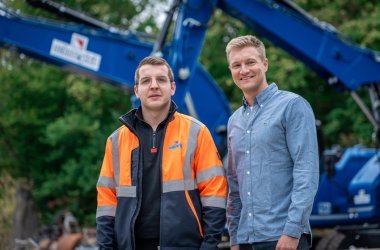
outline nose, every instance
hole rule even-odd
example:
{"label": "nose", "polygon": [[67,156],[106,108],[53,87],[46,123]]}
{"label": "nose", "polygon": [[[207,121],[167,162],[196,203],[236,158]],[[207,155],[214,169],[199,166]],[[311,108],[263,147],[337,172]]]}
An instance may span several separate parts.
{"label": "nose", "polygon": [[242,64],[240,69],[240,73],[244,73],[248,72],[248,66],[244,64]]}
{"label": "nose", "polygon": [[158,81],[157,83],[157,79],[153,78],[151,84],[150,83],[150,88],[158,88],[159,86]]}

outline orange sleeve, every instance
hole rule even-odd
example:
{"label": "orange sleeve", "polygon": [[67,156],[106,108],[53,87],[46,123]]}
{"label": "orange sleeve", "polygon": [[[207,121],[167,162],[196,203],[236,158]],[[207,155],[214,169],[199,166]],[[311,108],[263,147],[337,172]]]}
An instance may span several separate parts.
{"label": "orange sleeve", "polygon": [[114,179],[113,163],[112,156],[112,143],[110,138],[107,139],[107,140],[105,152],[101,169],[99,179],[97,186],[97,200],[98,206],[115,206],[117,202],[116,193],[115,187],[106,186],[102,180],[107,179]]}
{"label": "orange sleeve", "polygon": [[227,192],[227,182],[224,169],[221,160],[214,142],[210,133],[206,126],[203,125],[198,136],[198,144],[194,159],[194,164],[197,177],[198,184],[198,188],[200,192],[201,197],[208,196],[217,196],[221,197],[226,198]]}

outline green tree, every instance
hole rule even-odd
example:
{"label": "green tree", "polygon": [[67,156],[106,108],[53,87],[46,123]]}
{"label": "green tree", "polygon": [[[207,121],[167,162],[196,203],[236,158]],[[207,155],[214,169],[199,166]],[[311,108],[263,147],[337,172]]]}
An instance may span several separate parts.
{"label": "green tree", "polygon": [[[116,118],[130,108],[130,96],[119,89],[105,84],[89,80],[81,76],[70,74],[56,67],[32,60],[26,59],[13,64],[11,70],[1,69],[2,81],[0,97],[3,101],[0,106],[0,127],[1,137],[0,141],[1,153],[0,165],[9,170],[13,176],[27,178],[34,181],[34,196],[41,211],[49,211],[43,216],[48,222],[57,211],[65,208],[75,212],[78,217],[83,218],[87,215],[86,222],[94,221],[95,201],[95,186],[101,162],[106,138],[119,124]],[[3,58],[7,52],[2,51]]]}

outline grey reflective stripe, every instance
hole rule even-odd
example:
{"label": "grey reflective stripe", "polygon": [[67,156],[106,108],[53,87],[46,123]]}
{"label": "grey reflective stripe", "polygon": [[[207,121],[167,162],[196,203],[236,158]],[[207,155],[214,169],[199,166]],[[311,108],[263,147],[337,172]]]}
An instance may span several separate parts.
{"label": "grey reflective stripe", "polygon": [[97,183],[97,186],[101,187],[105,187],[115,189],[116,185],[115,180],[113,178],[109,177],[100,176]]}
{"label": "grey reflective stripe", "polygon": [[209,206],[213,207],[226,208],[226,199],[224,197],[216,196],[209,196],[205,197],[201,197],[201,200],[202,206]]}
{"label": "grey reflective stripe", "polygon": [[197,147],[198,135],[203,124],[195,119],[192,118],[192,120],[188,136],[188,141],[186,153],[184,162],[183,171],[184,180],[180,180],[168,181],[163,182],[163,193],[175,191],[193,190],[197,189],[196,180],[192,178],[192,172],[191,163],[193,162],[195,151]]}
{"label": "grey reflective stripe", "polygon": [[196,148],[197,148],[198,135],[200,131],[202,125],[203,124],[198,121],[192,118],[192,122],[190,128],[190,132],[189,130],[187,149],[185,159],[183,172],[185,181],[186,180],[188,180],[192,178],[192,174],[191,163],[193,160]]}
{"label": "grey reflective stripe", "polygon": [[118,197],[136,197],[136,186],[120,186],[116,188],[117,196]]}
{"label": "grey reflective stripe", "polygon": [[119,185],[120,167],[119,148],[119,130],[121,129],[117,129],[110,137],[112,144],[112,156],[114,172],[114,176],[116,184],[117,185]]}
{"label": "grey reflective stripe", "polygon": [[197,185],[194,179],[189,179],[191,180],[182,180],[166,181],[162,183],[163,189],[163,193],[165,193],[175,191],[193,190],[197,189]]}
{"label": "grey reflective stripe", "polygon": [[96,217],[97,218],[103,216],[111,216],[115,217],[116,211],[116,206],[99,206],[98,208],[97,206]]}
{"label": "grey reflective stripe", "polygon": [[120,171],[120,167],[119,146],[119,134],[120,128],[113,133],[110,137],[112,144],[112,156],[114,173],[114,177],[116,189],[116,193],[117,197],[136,197],[136,186],[119,186]]}
{"label": "grey reflective stripe", "polygon": [[223,167],[222,167],[215,166],[208,169],[201,171],[197,173],[197,183],[198,183],[212,179],[214,177],[219,176],[223,176],[225,175],[225,171]]}

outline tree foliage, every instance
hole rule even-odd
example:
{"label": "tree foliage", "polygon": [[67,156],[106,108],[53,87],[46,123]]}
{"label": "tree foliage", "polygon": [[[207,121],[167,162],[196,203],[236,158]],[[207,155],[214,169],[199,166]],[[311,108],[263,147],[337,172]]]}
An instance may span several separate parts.
{"label": "tree foliage", "polygon": [[105,140],[108,134],[118,127],[117,117],[130,108],[129,94],[125,93],[114,87],[101,83],[89,80],[81,76],[70,74],[56,67],[30,59],[20,60],[14,59],[17,55],[1,50],[2,59],[14,61],[10,69],[1,69],[2,81],[0,95],[2,101],[0,107],[0,145],[1,151],[0,165],[8,170],[16,177],[25,177],[34,181],[34,195],[39,206],[42,211],[51,211],[50,217],[61,208],[73,209],[79,216],[94,215],[96,177],[99,173]]}
{"label": "tree foliage", "polygon": [[[83,76],[68,73],[59,68],[34,60],[7,48],[0,50],[0,169],[6,169],[15,177],[26,177],[34,181],[34,195],[43,220],[49,221],[54,214],[61,209],[68,209],[74,212],[84,223],[93,225],[96,204],[95,187],[103,155],[105,140],[110,133],[120,125],[116,118],[130,109],[130,95],[112,86],[88,79]],[[348,146],[359,143],[370,145],[372,127],[362,114],[348,93],[338,93],[306,66],[275,46],[264,37],[261,37],[267,47],[267,55],[269,62],[268,81],[278,83],[281,88],[299,93],[311,103],[316,115],[322,122],[328,145],[337,144]],[[375,1],[316,0],[312,1],[299,0],[294,1],[320,20],[331,24],[348,38],[364,47],[380,51],[380,4]],[[210,23],[200,61],[221,87],[235,109],[241,105],[242,94],[232,81],[225,56],[225,46],[230,39],[239,35],[256,33],[236,20],[216,10]],[[159,31],[155,12],[146,13],[142,16],[138,14],[148,7],[154,11],[154,1],[135,1],[117,0],[101,1],[79,0],[68,0],[63,2],[69,7],[83,11],[100,20],[125,29],[131,28],[137,31],[149,32],[156,35]],[[26,14],[51,18],[58,18],[42,10],[32,8],[21,1],[6,0],[7,5]],[[359,94],[363,96],[368,92],[361,90]]]}

